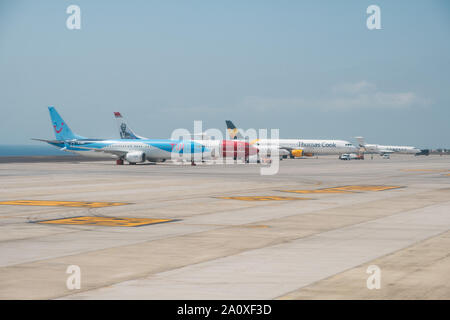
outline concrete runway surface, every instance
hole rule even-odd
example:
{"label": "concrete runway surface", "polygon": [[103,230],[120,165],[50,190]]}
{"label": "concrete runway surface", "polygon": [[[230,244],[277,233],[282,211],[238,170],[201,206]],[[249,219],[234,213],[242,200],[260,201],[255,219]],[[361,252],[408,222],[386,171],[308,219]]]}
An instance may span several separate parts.
{"label": "concrete runway surface", "polygon": [[[82,162],[22,162],[0,163],[0,299],[366,299],[450,299],[450,158],[445,156],[422,157],[394,155],[389,160],[376,156],[371,160],[339,161],[336,156],[281,161],[279,174],[262,177],[257,164],[213,165],[175,165],[170,163],[116,166],[113,161]],[[81,289],[69,290],[65,281],[71,276],[65,272],[70,265],[80,266]],[[367,267],[375,264],[380,270],[380,288],[369,290]]]}

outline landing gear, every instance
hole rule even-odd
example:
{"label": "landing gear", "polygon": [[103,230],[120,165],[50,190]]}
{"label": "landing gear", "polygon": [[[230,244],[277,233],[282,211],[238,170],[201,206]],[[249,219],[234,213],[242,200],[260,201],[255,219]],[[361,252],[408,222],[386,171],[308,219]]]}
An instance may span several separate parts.
{"label": "landing gear", "polygon": [[123,165],[124,163],[123,159],[117,159],[116,161],[116,165]]}

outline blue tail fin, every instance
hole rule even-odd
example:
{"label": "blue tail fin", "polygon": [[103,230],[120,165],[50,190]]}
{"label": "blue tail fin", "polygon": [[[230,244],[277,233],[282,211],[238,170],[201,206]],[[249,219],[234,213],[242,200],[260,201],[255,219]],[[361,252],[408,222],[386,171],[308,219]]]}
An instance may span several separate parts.
{"label": "blue tail fin", "polygon": [[52,124],[53,128],[54,128],[55,136],[57,140],[67,140],[80,139],[84,139],[84,137],[74,134],[71,130],[67,124],[62,118],[53,106],[48,107]]}

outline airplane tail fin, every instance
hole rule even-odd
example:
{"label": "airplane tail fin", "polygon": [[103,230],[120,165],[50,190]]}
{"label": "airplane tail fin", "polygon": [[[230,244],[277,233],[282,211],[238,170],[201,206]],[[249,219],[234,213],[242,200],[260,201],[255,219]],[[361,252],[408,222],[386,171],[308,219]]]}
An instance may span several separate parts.
{"label": "airplane tail fin", "polygon": [[232,121],[228,120],[226,120],[227,130],[231,140],[236,139],[243,140],[243,137],[238,128],[236,128]]}
{"label": "airplane tail fin", "polygon": [[142,137],[134,133],[133,131],[127,124],[120,112],[114,112],[114,115],[116,119],[119,129],[119,131],[121,139],[148,139],[144,137]]}
{"label": "airplane tail fin", "polygon": [[56,140],[63,141],[63,140],[84,139],[84,137],[78,135],[72,132],[72,131],[67,124],[52,105],[48,107],[52,125],[54,129]]}
{"label": "airplane tail fin", "polygon": [[362,137],[355,137],[355,138],[357,141],[359,145],[359,147],[364,147],[365,145],[365,139]]}
{"label": "airplane tail fin", "polygon": [[430,152],[430,150],[428,149],[420,149],[420,151],[414,155],[416,156],[425,155],[425,156],[429,156]]}

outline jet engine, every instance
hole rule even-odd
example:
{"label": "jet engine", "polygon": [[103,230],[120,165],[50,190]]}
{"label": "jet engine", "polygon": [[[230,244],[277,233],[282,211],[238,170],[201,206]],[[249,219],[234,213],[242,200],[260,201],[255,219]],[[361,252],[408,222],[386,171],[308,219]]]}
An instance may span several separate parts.
{"label": "jet engine", "polygon": [[294,149],[296,150],[292,150],[291,153],[293,157],[302,157],[303,155],[303,150],[301,149]]}
{"label": "jet engine", "polygon": [[124,159],[130,163],[134,163],[145,162],[146,159],[145,154],[144,152],[138,151],[131,151],[133,152],[128,152],[125,157],[126,158]]}

